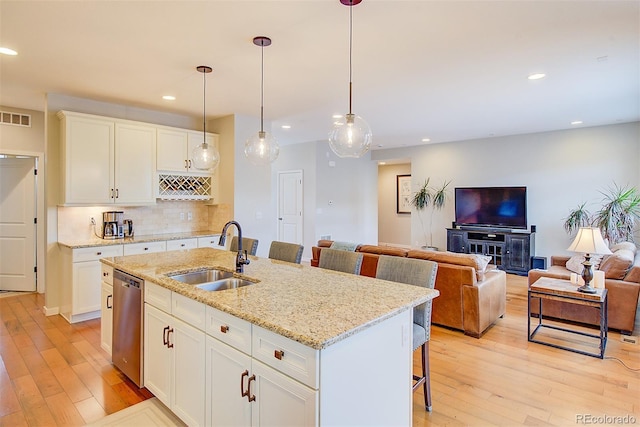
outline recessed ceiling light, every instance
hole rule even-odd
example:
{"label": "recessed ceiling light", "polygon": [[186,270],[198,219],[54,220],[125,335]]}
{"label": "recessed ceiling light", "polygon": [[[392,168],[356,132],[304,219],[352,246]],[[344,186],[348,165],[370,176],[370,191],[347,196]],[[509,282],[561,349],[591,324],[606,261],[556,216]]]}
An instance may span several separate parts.
{"label": "recessed ceiling light", "polygon": [[14,50],[4,47],[0,47],[0,54],[10,55],[13,56],[17,55],[17,52]]}
{"label": "recessed ceiling light", "polygon": [[532,73],[534,74],[530,74],[528,77],[529,80],[536,80],[541,79],[547,76],[543,73]]}
{"label": "recessed ceiling light", "polygon": [[431,141],[430,138],[424,138],[420,141],[425,142],[429,142]]}
{"label": "recessed ceiling light", "polygon": [[572,121],[571,124],[572,125],[576,125],[583,124],[583,121],[577,120],[576,121]]}
{"label": "recessed ceiling light", "polygon": [[289,125],[282,125],[281,128],[284,129],[289,129],[292,127]]}
{"label": "recessed ceiling light", "polygon": [[386,165],[386,162],[382,161],[377,164],[381,165]]}
{"label": "recessed ceiling light", "polygon": [[171,95],[164,95],[162,98],[162,99],[171,101],[176,100],[176,97]]}

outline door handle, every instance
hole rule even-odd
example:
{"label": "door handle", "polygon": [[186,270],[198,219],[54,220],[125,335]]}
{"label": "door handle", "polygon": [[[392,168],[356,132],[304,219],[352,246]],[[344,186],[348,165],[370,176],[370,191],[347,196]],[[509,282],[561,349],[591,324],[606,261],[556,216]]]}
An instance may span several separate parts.
{"label": "door handle", "polygon": [[277,219],[281,221],[284,219],[281,217],[280,217]]}
{"label": "door handle", "polygon": [[168,334],[169,326],[165,326],[167,327],[163,328],[163,345],[168,346]]}
{"label": "door handle", "polygon": [[108,295],[106,301],[106,308],[108,309],[112,309],[113,307],[110,303],[112,300],[113,295]]}
{"label": "door handle", "polygon": [[173,348],[174,346],[170,341],[170,334],[175,331],[174,330],[173,328],[169,329],[168,328],[167,337],[167,343],[168,343],[167,347],[169,348]]}
{"label": "door handle", "polygon": [[244,390],[244,378],[248,376],[249,373],[248,370],[245,370],[241,375],[241,397],[243,397],[248,396],[249,392]]}
{"label": "door handle", "polygon": [[251,382],[255,380],[256,379],[255,375],[252,375],[252,376],[248,378],[247,387],[247,397],[249,402],[255,401],[256,399],[255,395],[251,395]]}

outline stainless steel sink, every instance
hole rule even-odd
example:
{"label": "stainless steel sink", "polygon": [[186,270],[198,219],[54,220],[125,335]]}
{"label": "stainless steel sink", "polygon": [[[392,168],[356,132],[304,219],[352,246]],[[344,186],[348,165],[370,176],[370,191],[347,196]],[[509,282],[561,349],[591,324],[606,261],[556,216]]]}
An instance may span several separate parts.
{"label": "stainless steel sink", "polygon": [[203,283],[195,286],[198,288],[208,291],[218,291],[237,288],[247,286],[255,283],[244,279],[232,277],[214,281],[209,283]]}
{"label": "stainless steel sink", "polygon": [[233,277],[233,273],[228,271],[213,269],[206,269],[208,270],[203,270],[167,276],[173,279],[187,284],[196,285],[203,284],[212,282]]}

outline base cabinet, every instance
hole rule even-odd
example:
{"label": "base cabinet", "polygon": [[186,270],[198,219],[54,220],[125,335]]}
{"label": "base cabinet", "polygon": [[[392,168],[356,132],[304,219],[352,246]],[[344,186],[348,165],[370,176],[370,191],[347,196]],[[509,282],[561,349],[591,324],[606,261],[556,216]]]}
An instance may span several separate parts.
{"label": "base cabinet", "polygon": [[491,257],[490,263],[509,273],[526,275],[530,269],[531,257],[535,255],[535,233],[530,233],[526,231],[518,232],[513,232],[501,230],[481,230],[447,229],[447,250],[453,252],[487,255]]}
{"label": "base cabinet", "polygon": [[102,271],[101,296],[101,348],[105,350],[110,356],[112,353],[113,309],[113,268],[102,264]]}
{"label": "base cabinet", "polygon": [[208,336],[207,341],[206,375],[207,383],[206,389],[207,425],[242,426],[281,426],[285,425],[308,426],[318,425],[317,413],[318,403],[318,391],[304,385],[239,351],[213,338]]}
{"label": "base cabinet", "polygon": [[150,305],[145,303],[144,372],[144,384],[153,394],[182,420],[189,425],[205,425],[204,390],[205,383],[202,371],[205,361],[205,333]]}
{"label": "base cabinet", "polygon": [[71,323],[78,322],[100,317],[102,305],[101,298],[101,276],[102,272],[100,258],[124,255],[122,245],[112,245],[96,247],[72,249],[63,246],[62,252],[61,283],[63,284],[60,314]]}

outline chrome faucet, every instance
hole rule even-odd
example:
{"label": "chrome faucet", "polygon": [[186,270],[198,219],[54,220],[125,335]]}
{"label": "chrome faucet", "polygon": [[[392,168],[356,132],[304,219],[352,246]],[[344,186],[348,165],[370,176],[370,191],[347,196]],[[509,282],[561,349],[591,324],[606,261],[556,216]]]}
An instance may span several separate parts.
{"label": "chrome faucet", "polygon": [[218,243],[221,247],[225,245],[227,230],[230,225],[235,225],[238,231],[238,249],[236,257],[236,273],[243,273],[244,265],[247,265],[251,262],[248,258],[247,251],[242,249],[242,231],[241,227],[239,223],[235,221],[228,221],[224,226]]}

